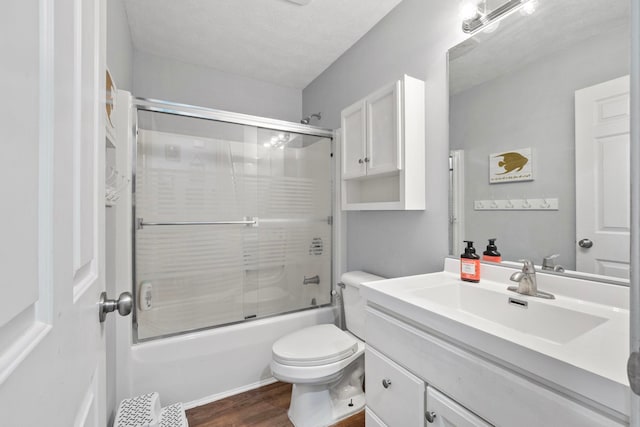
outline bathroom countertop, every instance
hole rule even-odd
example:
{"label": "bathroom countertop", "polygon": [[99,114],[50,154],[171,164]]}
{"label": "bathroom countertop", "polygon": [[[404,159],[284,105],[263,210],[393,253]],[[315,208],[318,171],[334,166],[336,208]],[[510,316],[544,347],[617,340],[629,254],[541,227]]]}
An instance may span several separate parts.
{"label": "bathroom countertop", "polygon": [[[369,303],[407,319],[415,325],[532,379],[597,407],[601,405],[620,414],[628,416],[630,391],[626,371],[626,363],[629,352],[629,330],[628,287],[603,284],[585,280],[538,273],[538,289],[555,293],[556,300],[543,300],[506,291],[510,276],[515,270],[511,268],[482,264],[483,279],[478,284],[463,282],[459,279],[459,262],[448,258],[443,272],[384,280],[364,284],[360,290]],[[586,332],[566,341],[548,339],[510,327],[507,321],[500,323],[491,321],[459,308],[455,309],[420,296],[417,290],[444,286],[469,286],[505,295],[528,301],[532,304],[548,304],[604,320]]]}

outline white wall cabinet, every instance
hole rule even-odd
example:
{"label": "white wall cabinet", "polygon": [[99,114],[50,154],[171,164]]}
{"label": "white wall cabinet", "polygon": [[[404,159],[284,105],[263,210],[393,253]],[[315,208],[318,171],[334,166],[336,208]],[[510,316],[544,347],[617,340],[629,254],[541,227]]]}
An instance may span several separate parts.
{"label": "white wall cabinet", "polygon": [[342,144],[342,210],[423,210],[425,206],[425,127],[424,82],[405,75],[402,79],[387,85],[343,110],[341,114]]}

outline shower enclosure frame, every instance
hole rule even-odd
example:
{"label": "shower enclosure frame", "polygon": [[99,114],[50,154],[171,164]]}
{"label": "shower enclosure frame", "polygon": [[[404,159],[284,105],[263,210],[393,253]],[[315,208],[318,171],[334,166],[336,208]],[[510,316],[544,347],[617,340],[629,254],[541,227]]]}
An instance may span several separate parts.
{"label": "shower enclosure frame", "polygon": [[[336,251],[337,241],[336,230],[344,230],[343,217],[340,212],[336,212],[339,183],[339,169],[336,165],[339,158],[336,154],[336,134],[334,130],[298,123],[191,105],[148,98],[131,97],[131,113],[133,117],[133,125],[131,129],[131,191],[132,195],[131,202],[132,217],[131,242],[132,247],[131,260],[131,290],[133,295],[134,309],[132,315],[132,339],[134,344],[152,341],[170,337],[259,320],[282,315],[333,305],[335,301],[334,295],[335,283],[335,269],[340,262],[335,256],[344,252],[343,247]],[[245,319],[218,325],[213,325],[190,330],[170,333],[142,339],[138,337],[137,319],[138,299],[136,281],[136,231],[139,226],[136,214],[136,192],[138,115],[140,111],[152,112],[233,124],[251,126],[258,128],[294,133],[331,139],[331,150],[330,173],[332,178],[331,193],[331,216],[329,220],[332,226],[330,302],[316,307],[308,307],[270,315]]]}

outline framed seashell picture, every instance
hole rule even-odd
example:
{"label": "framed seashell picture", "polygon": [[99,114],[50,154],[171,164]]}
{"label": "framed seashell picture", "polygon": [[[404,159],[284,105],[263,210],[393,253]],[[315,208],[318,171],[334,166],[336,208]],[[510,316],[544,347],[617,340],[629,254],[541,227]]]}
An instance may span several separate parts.
{"label": "framed seashell picture", "polygon": [[511,150],[490,154],[489,159],[489,181],[491,184],[498,183],[503,183],[525,181],[533,181],[532,148],[523,148],[521,149]]}

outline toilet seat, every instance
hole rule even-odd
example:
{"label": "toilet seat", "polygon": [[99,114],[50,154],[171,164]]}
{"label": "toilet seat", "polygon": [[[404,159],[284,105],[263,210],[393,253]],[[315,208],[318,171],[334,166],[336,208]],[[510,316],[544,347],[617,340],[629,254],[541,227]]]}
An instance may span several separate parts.
{"label": "toilet seat", "polygon": [[276,342],[272,347],[273,355],[273,361],[282,365],[304,367],[322,366],[338,362],[351,356],[358,352],[358,346],[359,340],[331,324],[323,324],[306,328],[285,336]]}

